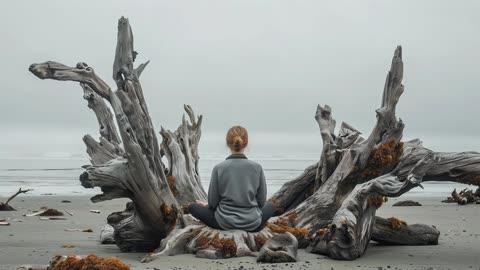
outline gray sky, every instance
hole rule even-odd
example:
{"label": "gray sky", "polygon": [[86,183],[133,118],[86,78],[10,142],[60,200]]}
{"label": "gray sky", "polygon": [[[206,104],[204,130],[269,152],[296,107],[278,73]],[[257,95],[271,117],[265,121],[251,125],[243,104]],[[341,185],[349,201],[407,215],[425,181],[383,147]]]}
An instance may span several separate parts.
{"label": "gray sky", "polygon": [[405,136],[461,136],[473,137],[480,132],[476,119],[480,114],[480,92],[478,88],[480,36],[480,1],[468,1],[224,1],[63,1],[8,1],[2,4],[0,49],[3,63],[0,67],[2,102],[0,120],[2,133],[16,131],[30,133],[78,130],[78,135],[89,132],[97,135],[94,114],[87,109],[80,87],[74,83],[39,80],[26,70],[31,63],[51,60],[70,65],[83,61],[93,67],[100,76],[112,85],[111,69],[116,41],[116,26],[118,18],[123,15],[129,18],[134,32],[138,63],[152,60],[141,77],[150,112],[157,127],[176,128],[181,118],[183,103],[191,104],[196,112],[204,114],[204,132],[223,132],[234,124],[244,125],[253,132],[264,133],[286,132],[318,134],[318,128],[313,118],[317,103],[331,105],[338,124],[345,120],[366,133],[370,132],[375,120],[374,111],[379,105],[385,77],[395,46],[403,45],[405,68],[404,80],[405,90],[396,112],[406,123]]}

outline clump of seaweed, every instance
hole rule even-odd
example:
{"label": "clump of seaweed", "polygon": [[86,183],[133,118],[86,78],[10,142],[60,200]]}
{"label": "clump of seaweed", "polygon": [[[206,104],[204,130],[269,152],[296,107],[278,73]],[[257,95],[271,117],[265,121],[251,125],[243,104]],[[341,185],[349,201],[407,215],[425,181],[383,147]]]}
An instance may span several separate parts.
{"label": "clump of seaweed", "polygon": [[64,215],[63,212],[57,210],[52,208],[50,208],[46,210],[42,213],[38,215],[40,216],[62,216]]}
{"label": "clump of seaweed", "polygon": [[392,229],[396,230],[401,228],[402,226],[406,226],[407,224],[406,222],[395,217],[389,217],[391,218],[386,219],[390,221],[390,225]]}
{"label": "clump of seaweed", "polygon": [[49,269],[54,270],[111,270],[130,270],[130,266],[119,259],[115,257],[111,257],[103,258],[99,257],[94,254],[89,254],[89,255],[81,259],[74,255],[68,255],[65,259],[61,260],[56,255],[52,260]]}

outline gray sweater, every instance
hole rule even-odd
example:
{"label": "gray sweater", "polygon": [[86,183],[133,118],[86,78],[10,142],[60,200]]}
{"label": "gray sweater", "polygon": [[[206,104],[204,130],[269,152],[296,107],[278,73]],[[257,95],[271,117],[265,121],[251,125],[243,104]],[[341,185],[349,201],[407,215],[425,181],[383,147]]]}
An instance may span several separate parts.
{"label": "gray sweater", "polygon": [[260,164],[247,159],[243,154],[232,154],[224,161],[215,166],[212,172],[208,195],[208,206],[215,211],[215,218],[218,224],[225,230],[236,229],[250,231],[257,229],[261,224],[261,209],[265,203],[267,190],[263,169]]}

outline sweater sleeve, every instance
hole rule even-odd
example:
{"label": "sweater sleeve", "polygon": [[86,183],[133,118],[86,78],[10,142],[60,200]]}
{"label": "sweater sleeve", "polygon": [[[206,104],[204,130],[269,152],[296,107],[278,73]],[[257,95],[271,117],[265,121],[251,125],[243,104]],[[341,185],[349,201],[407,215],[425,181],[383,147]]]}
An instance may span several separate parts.
{"label": "sweater sleeve", "polygon": [[220,199],[220,197],[218,189],[218,176],[216,166],[212,171],[211,177],[208,194],[208,207],[213,210],[215,210],[219,203]]}
{"label": "sweater sleeve", "polygon": [[256,196],[258,207],[261,208],[263,207],[266,201],[267,191],[266,181],[265,178],[263,169],[261,167],[260,174],[260,181]]}

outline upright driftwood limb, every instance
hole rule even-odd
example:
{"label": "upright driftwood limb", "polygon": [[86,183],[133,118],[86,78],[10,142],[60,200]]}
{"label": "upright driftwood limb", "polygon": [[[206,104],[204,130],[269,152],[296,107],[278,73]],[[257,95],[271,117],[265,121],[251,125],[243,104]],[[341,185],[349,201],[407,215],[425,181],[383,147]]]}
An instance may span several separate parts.
{"label": "upright driftwood limb", "polygon": [[22,190],[22,188],[19,188],[19,189],[16,193],[9,197],[5,203],[1,202],[0,203],[0,211],[15,211],[15,210],[11,205],[10,207],[9,202],[13,200],[14,198],[20,194],[25,193],[26,193],[33,190],[34,189],[30,189]]}
{"label": "upright driftwood limb", "polygon": [[189,121],[183,116],[181,124],[174,133],[162,128],[160,132],[163,139],[161,146],[162,153],[167,157],[168,163],[168,170],[167,177],[169,185],[177,200],[181,204],[190,203],[196,200],[201,200],[205,201],[207,197],[206,193],[201,183],[198,165],[199,158],[198,151],[198,147],[201,134],[201,128],[202,118],[201,114],[197,119],[192,109],[188,104],[183,106],[189,117]]}
{"label": "upright driftwood limb", "polygon": [[322,183],[326,181],[331,174],[335,168],[336,164],[336,152],[337,146],[334,141],[335,139],[334,128],[335,130],[336,121],[332,118],[331,114],[331,110],[330,106],[326,105],[322,107],[318,104],[315,118],[320,128],[320,132],[323,143],[322,152],[320,159],[320,164],[317,169],[315,180],[315,184],[314,191],[318,190]]}
{"label": "upright driftwood limb", "polygon": [[[76,67],[70,67],[54,62],[47,62],[30,66],[30,71],[40,78],[47,79],[78,81],[88,90],[87,85],[96,94],[109,101],[113,109],[125,154],[115,153],[115,144],[117,140],[111,131],[107,132],[109,136],[102,136],[113,145],[105,144],[98,155],[94,150],[90,151],[93,163],[81,176],[82,185],[89,188],[99,186],[103,193],[92,198],[93,202],[122,197],[132,198],[133,204],[129,204],[124,212],[115,214],[109,217],[109,223],[115,230],[114,236],[117,244],[123,250],[142,250],[149,251],[156,247],[161,239],[165,237],[175,224],[181,210],[175,198],[169,188],[165,174],[165,167],[161,160],[160,148],[157,139],[138,78],[147,64],[142,65],[137,69],[132,68],[136,54],[133,50],[133,35],[127,19],[121,18],[118,25],[118,38],[113,73],[118,90],[113,92],[107,84],[96,75],[90,67],[83,63],[79,63]],[[86,143],[94,149],[95,143]],[[97,117],[101,111],[97,108]],[[91,142],[90,138],[86,137],[85,140]]]}
{"label": "upright driftwood limb", "polygon": [[[328,177],[314,194],[295,208],[295,212],[298,213],[297,226],[313,230],[323,228],[330,223],[336,210],[350,193],[355,186],[392,170],[398,162],[397,157],[402,150],[402,146],[398,142],[401,137],[403,128],[403,123],[395,118],[395,108],[400,96],[403,92],[403,86],[401,83],[403,76],[403,67],[401,47],[397,47],[394,54],[391,67],[386,79],[381,106],[377,111],[377,122],[372,132],[366,140],[359,139],[348,148],[340,152],[337,164],[335,164],[333,173]],[[385,160],[382,159],[383,148],[378,155],[383,164],[375,164],[375,166],[382,165],[373,172],[369,172],[370,168],[366,168],[369,161],[375,160],[374,150],[382,147],[391,152],[391,159]]]}
{"label": "upright driftwood limb", "polygon": [[65,81],[78,81],[84,92],[84,99],[88,101],[88,106],[96,115],[99,126],[100,142],[98,142],[89,135],[84,135],[84,141],[87,147],[87,151],[93,165],[99,165],[104,163],[123,154],[123,149],[119,146],[121,140],[116,129],[112,114],[105,102],[102,98],[110,99],[112,92],[109,86],[101,79],[96,75],[93,69],[83,62],[79,62],[75,68],[69,67],[59,63],[51,61],[38,64],[33,64],[28,68],[33,74],[42,79],[51,79]]}

